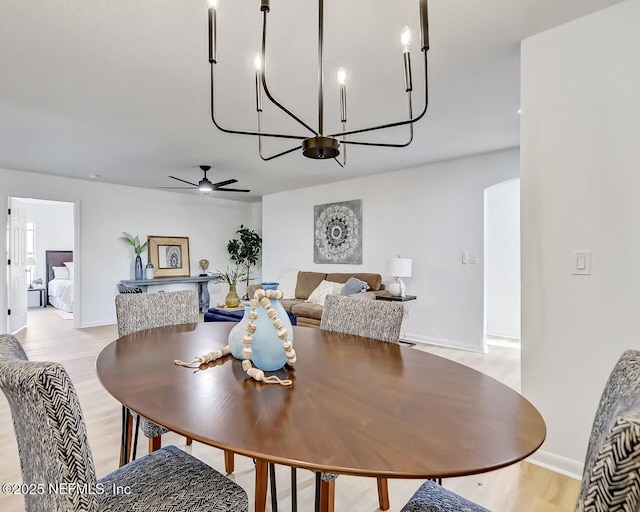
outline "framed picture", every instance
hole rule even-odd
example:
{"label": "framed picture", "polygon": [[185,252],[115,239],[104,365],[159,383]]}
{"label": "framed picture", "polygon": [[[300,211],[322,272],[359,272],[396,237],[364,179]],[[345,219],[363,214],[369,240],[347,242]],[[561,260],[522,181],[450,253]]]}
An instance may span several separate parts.
{"label": "framed picture", "polygon": [[174,237],[148,236],[148,246],[149,262],[153,264],[155,269],[154,276],[158,278],[167,277],[190,277],[190,269],[189,242],[188,237]]}
{"label": "framed picture", "polygon": [[342,202],[319,205],[314,205],[314,263],[329,264],[362,264],[362,200],[351,200]]}

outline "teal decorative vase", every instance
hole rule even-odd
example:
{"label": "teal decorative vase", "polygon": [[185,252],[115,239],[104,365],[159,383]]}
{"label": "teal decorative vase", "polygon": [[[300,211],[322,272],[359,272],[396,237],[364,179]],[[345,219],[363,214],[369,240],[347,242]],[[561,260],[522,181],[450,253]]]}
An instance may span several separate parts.
{"label": "teal decorative vase", "polygon": [[243,357],[242,353],[243,347],[243,338],[246,333],[246,325],[249,323],[250,301],[243,301],[242,304],[244,307],[244,316],[231,330],[228,336],[228,343],[233,357],[242,361]]}
{"label": "teal decorative vase", "polygon": [[[253,352],[252,361],[255,366],[261,370],[266,371],[275,371],[283,368],[287,361],[286,355],[283,346],[283,341],[278,336],[272,320],[267,316],[267,312],[260,303],[257,309],[258,317],[254,322],[256,326],[256,331],[253,335],[253,342],[251,347]],[[287,313],[280,301],[281,300],[270,298],[272,308],[277,312],[277,318],[281,320],[289,335],[288,340],[293,344],[294,338],[294,334],[292,326]],[[273,290],[277,289],[278,283],[262,283],[263,289],[267,290],[271,289]],[[245,316],[248,316],[248,310],[245,310]]]}
{"label": "teal decorative vase", "polygon": [[134,271],[134,275],[136,280],[139,280],[143,279],[143,268],[141,256],[139,254],[137,255],[136,255]]}

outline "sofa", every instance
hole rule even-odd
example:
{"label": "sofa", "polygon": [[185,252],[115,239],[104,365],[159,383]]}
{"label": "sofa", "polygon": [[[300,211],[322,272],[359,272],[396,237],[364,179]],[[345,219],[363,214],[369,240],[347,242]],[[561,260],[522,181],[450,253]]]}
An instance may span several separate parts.
{"label": "sofa", "polygon": [[[386,295],[390,294],[384,288],[381,275],[372,273],[330,273],[298,271],[295,286],[295,298],[283,298],[281,302],[285,309],[290,312],[296,317],[298,326],[319,327],[322,316],[323,308],[321,304],[306,302],[314,290],[324,281],[345,284],[349,278],[354,277],[367,283],[369,290],[365,293],[354,294],[361,298],[375,299],[375,295]],[[247,292],[251,298],[257,289],[262,285],[250,285]]]}

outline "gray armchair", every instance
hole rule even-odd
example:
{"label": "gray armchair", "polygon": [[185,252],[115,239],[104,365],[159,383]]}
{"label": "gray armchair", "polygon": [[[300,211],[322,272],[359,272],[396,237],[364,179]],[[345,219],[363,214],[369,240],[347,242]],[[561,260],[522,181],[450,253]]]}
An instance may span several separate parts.
{"label": "gray armchair", "polygon": [[[579,496],[575,508],[575,512],[636,512],[640,510],[640,409],[640,351],[629,350],[622,355],[609,377],[597,410],[591,432]],[[425,482],[400,512],[450,512],[459,511],[486,512],[486,510],[431,482]]]}
{"label": "gray armchair", "polygon": [[[234,512],[248,512],[248,500],[245,491],[235,483],[195,458],[173,446],[164,448],[124,466],[97,481],[83,416],[75,390],[63,366],[57,363],[45,362],[30,362],[17,339],[9,335],[1,335],[0,340],[0,385],[10,405],[18,445],[24,485],[32,486],[36,492],[24,494],[26,512],[96,512],[100,510],[115,512],[129,512],[133,510],[176,512],[186,510],[197,512],[221,511]],[[65,485],[64,492],[54,492],[58,485]],[[127,489],[127,493],[113,492],[118,489]]]}

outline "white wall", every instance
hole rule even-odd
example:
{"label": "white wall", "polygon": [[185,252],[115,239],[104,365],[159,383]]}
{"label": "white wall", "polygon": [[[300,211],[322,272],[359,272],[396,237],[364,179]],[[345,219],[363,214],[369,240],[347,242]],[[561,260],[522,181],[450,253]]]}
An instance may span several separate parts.
{"label": "white wall", "polygon": [[[640,249],[640,145],[638,141],[638,120],[640,116],[640,1],[627,1],[531,38],[522,43],[522,179],[522,391],[541,412],[548,426],[548,438],[535,458],[579,475],[595,410],[608,375],[622,351],[628,348],[640,349],[640,335],[637,321],[640,310],[640,275],[638,264]],[[573,250],[592,250],[592,274],[588,276],[571,274]]]}
{"label": "white wall", "polygon": [[[189,237],[191,274],[198,274],[198,260],[204,257],[210,261],[212,270],[223,267],[228,263],[227,243],[241,224],[252,227],[253,205],[249,203],[114,185],[6,170],[0,170],[0,206],[7,212],[7,196],[74,202],[76,206],[75,230],[76,234],[75,268],[79,285],[75,290],[79,327],[115,323],[114,297],[117,292],[116,285],[120,280],[133,277],[134,251],[117,238],[125,231],[145,237],[151,235]],[[6,326],[7,295],[5,279],[0,279],[0,321]],[[209,286],[212,304],[223,300],[227,290],[223,284]],[[0,237],[0,253],[6,254],[6,237]],[[0,266],[0,275],[6,275],[6,259]],[[146,264],[146,253],[142,259]]]}
{"label": "white wall", "polygon": [[520,339],[521,318],[520,253],[520,181],[516,179],[497,184],[487,189],[485,197],[485,279],[486,292],[485,301],[487,320],[487,336],[502,337],[516,340]]}
{"label": "white wall", "polygon": [[[370,272],[382,274],[387,282],[391,279],[385,275],[386,259],[399,255],[413,259],[413,276],[405,279],[408,294],[418,295],[418,300],[404,303],[411,311],[411,318],[404,323],[405,338],[460,347],[479,351],[483,350],[483,224],[484,188],[519,175],[519,156],[517,148],[400,171],[275,194],[263,197],[263,232],[264,236],[263,277],[268,280],[277,280],[281,271],[287,268],[332,272]],[[319,265],[313,263],[313,215],[314,205],[362,198],[363,216],[363,263],[359,265]],[[480,261],[475,265],[461,265],[461,252],[466,251],[477,254]]]}

